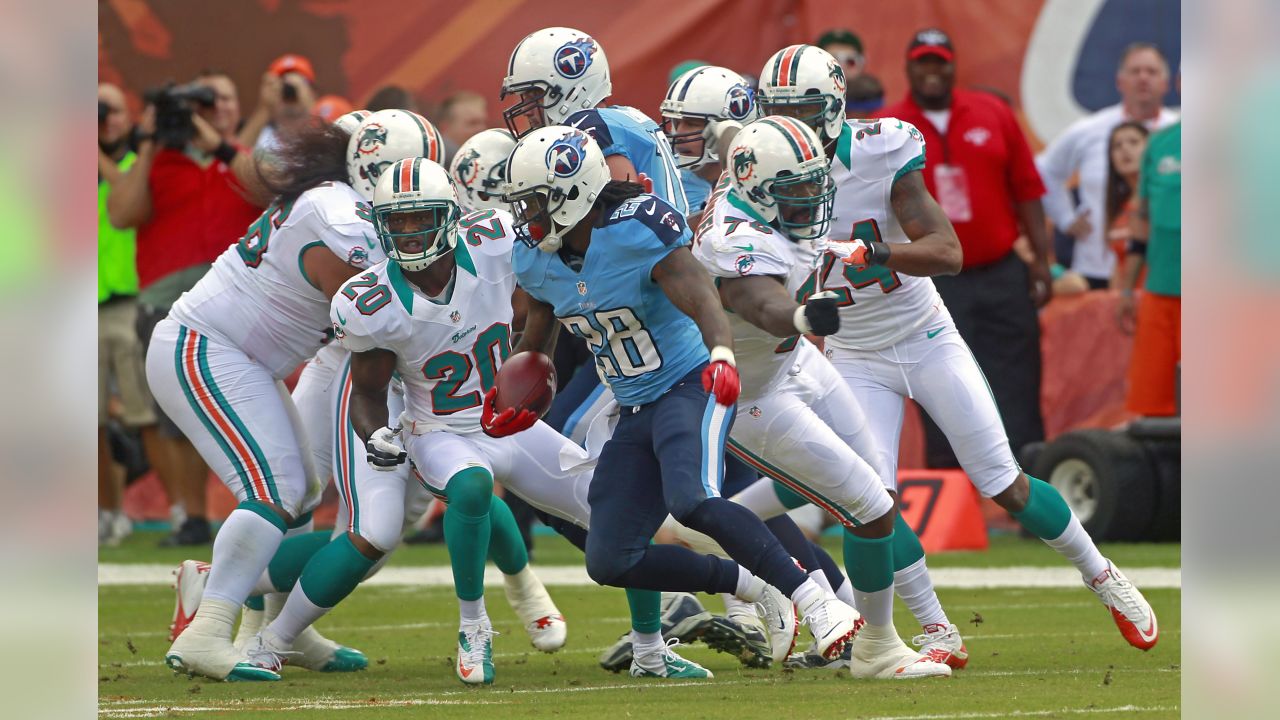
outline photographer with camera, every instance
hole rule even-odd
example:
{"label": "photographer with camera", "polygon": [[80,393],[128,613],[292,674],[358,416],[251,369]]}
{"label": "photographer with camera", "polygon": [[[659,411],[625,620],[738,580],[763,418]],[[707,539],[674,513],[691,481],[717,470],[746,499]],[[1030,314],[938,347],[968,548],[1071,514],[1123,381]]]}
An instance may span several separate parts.
{"label": "photographer with camera", "polygon": [[[137,335],[145,348],[152,331],[178,297],[202,277],[219,254],[243,235],[262,210],[252,156],[237,143],[236,132],[241,118],[234,81],[221,72],[205,71],[187,86],[168,85],[145,93],[147,105],[139,124],[137,159],[114,183],[106,204],[110,224],[117,229],[136,229],[137,311]],[[205,488],[209,470],[193,446],[163,413],[159,413],[161,432],[170,448],[170,460],[188,518],[166,543],[176,545],[208,544],[212,536],[205,514]]]}
{"label": "photographer with camera", "polygon": [[260,89],[258,106],[249,117],[239,134],[241,145],[270,153],[279,146],[281,139],[290,136],[300,127],[310,121],[316,106],[315,79],[314,70],[308,58],[295,54],[286,54],[273,61],[264,75]]}

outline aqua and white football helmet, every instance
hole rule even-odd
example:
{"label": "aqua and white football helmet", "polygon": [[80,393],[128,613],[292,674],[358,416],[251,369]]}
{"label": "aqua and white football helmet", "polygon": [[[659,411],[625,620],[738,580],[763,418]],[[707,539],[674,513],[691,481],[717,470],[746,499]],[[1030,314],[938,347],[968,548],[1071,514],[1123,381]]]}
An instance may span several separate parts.
{"label": "aqua and white football helmet", "polygon": [[735,194],[748,204],[763,220],[794,240],[809,240],[821,237],[828,232],[835,200],[835,185],[830,175],[828,160],[816,133],[805,124],[794,118],[768,115],[744,127],[734,138],[726,165]]}
{"label": "aqua and white football helmet", "polygon": [[517,237],[527,245],[548,252],[559,250],[563,240],[563,234],[586,216],[611,177],[604,155],[595,140],[581,130],[563,126],[551,126],[535,130],[518,141],[507,163],[503,200],[511,204]]}
{"label": "aqua and white football helmet", "polygon": [[414,271],[425,269],[457,245],[457,222],[461,213],[455,189],[445,169],[433,161],[419,157],[398,160],[380,175],[372,199],[374,227],[387,256],[405,270]]}
{"label": "aqua and white football helmet", "polygon": [[354,110],[340,116],[333,121],[333,124],[345,131],[350,135],[354,133],[361,123],[372,114],[369,110]]}
{"label": "aqua and white football helmet", "polygon": [[839,62],[825,50],[811,45],[793,45],[778,51],[765,64],[760,76],[757,98],[761,115],[785,115],[801,120],[819,134],[826,143],[839,137],[845,117],[846,78]]}
{"label": "aqua and white football helmet", "polygon": [[592,37],[578,30],[562,27],[552,27],[539,30],[525,37],[513,50],[502,85],[500,97],[525,94],[517,103],[502,112],[509,130],[517,139],[540,127],[562,124],[569,115],[576,111],[595,107],[612,94],[608,61],[602,48]]}
{"label": "aqua and white football helmet", "polygon": [[[756,104],[753,90],[743,77],[737,73],[722,67],[707,65],[693,68],[680,75],[670,86],[661,107],[663,129],[670,141],[680,167],[695,170],[716,162],[714,142],[716,122],[728,120],[746,124],[756,117]],[[677,121],[683,118],[706,121],[706,126],[700,130],[676,132]]]}
{"label": "aqua and white football helmet", "polygon": [[507,160],[516,144],[516,140],[507,129],[492,128],[475,134],[459,147],[453,158],[450,168],[450,175],[455,184],[464,208],[468,211],[491,209],[509,210],[509,206],[501,198]]}
{"label": "aqua and white football helmet", "polygon": [[437,129],[423,117],[413,112],[397,109],[388,109],[371,113],[353,132],[347,148],[347,162],[349,183],[365,200],[372,201],[376,184],[383,171],[397,161],[407,158],[422,157],[437,163],[441,162],[444,150],[442,137]]}

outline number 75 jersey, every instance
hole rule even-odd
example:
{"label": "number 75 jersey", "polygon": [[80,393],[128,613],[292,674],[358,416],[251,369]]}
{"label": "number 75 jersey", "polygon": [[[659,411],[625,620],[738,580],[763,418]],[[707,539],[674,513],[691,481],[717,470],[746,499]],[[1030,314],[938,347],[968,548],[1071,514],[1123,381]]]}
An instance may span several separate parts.
{"label": "number 75 jersey", "polygon": [[497,370],[510,351],[511,298],[516,284],[511,265],[513,239],[511,215],[501,210],[486,210],[464,216],[459,223],[454,280],[439,297],[431,298],[410,284],[395,261],[387,260],[348,280],[332,300],[331,313],[335,337],[347,349],[355,353],[381,349],[396,354],[396,368],[405,385],[407,427],[417,434],[433,429],[467,432],[480,431],[483,394],[493,387]]}
{"label": "number 75 jersey", "polygon": [[[923,135],[911,124],[891,117],[874,120],[847,120],[842,128],[831,163],[831,176],[837,188],[829,239],[843,242],[854,238],[895,244],[910,242],[893,212],[890,200],[893,184],[906,173],[924,170],[925,146]],[[930,278],[900,274],[880,265],[854,269],[827,252],[817,272],[820,288],[838,293],[842,307],[840,332],[825,339],[828,344],[848,349],[875,350],[890,346],[937,317],[944,305]]]}

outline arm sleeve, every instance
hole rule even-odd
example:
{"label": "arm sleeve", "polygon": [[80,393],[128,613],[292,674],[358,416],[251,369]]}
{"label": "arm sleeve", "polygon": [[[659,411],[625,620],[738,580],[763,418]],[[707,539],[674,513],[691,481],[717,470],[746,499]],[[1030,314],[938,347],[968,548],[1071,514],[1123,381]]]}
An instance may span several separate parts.
{"label": "arm sleeve", "polygon": [[1009,150],[1008,175],[1012,197],[1015,202],[1025,202],[1038,199],[1045,195],[1046,190],[1025,137],[1012,111],[1002,105],[1002,124],[1006,137],[1006,146]]}
{"label": "arm sleeve", "polygon": [[1045,187],[1043,202],[1046,213],[1059,230],[1065,230],[1075,220],[1077,210],[1066,187],[1066,182],[1078,166],[1076,148],[1078,135],[1077,126],[1073,125],[1049,145],[1035,161]]}

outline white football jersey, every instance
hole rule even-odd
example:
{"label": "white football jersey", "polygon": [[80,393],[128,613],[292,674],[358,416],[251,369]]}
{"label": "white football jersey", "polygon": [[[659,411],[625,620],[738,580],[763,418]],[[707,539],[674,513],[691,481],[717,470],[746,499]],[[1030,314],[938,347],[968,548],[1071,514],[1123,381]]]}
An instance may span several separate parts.
{"label": "white football jersey", "polygon": [[431,298],[405,278],[400,267],[390,259],[349,280],[332,300],[331,317],[336,339],[353,353],[381,349],[396,353],[396,368],[404,383],[406,398],[405,425],[417,434],[433,429],[479,432],[483,395],[493,385],[499,367],[510,351],[511,298],[516,284],[510,261],[514,238],[512,216],[504,210],[485,210],[462,217],[454,255],[457,265],[454,280],[438,298]]}
{"label": "white football jersey", "polygon": [[[831,164],[831,175],[837,188],[829,239],[842,242],[854,238],[894,243],[910,242],[896,219],[889,199],[894,181],[904,173],[924,168],[925,145],[923,136],[912,124],[893,118],[845,121]],[[855,269],[838,261],[824,265],[822,288],[840,293],[843,303],[840,332],[826,338],[826,342],[837,347],[866,350],[880,349],[892,345],[942,312],[942,302],[930,278],[900,274],[880,265]]]}
{"label": "white football jersey", "polygon": [[368,205],[351,187],[343,183],[325,183],[302,193],[293,203],[273,204],[248,229],[247,234],[217,258],[209,272],[176,302],[169,314],[182,324],[239,349],[279,378],[287,377],[303,361],[315,355],[330,333],[329,298],[304,275],[301,256],[313,247],[323,245],[351,265],[364,269],[386,257],[371,225]]}
{"label": "white football jersey", "polygon": [[[732,190],[728,175],[724,172],[710,197],[694,243],[693,252],[715,279],[754,276],[776,277],[783,281],[787,291],[794,296],[801,297],[807,294],[803,287],[814,275],[825,255],[821,250],[825,243],[795,242],[761,221]],[[778,338],[729,311],[737,366],[745,397],[756,396],[765,391],[794,364],[793,354],[799,340],[798,334],[789,338]]]}

